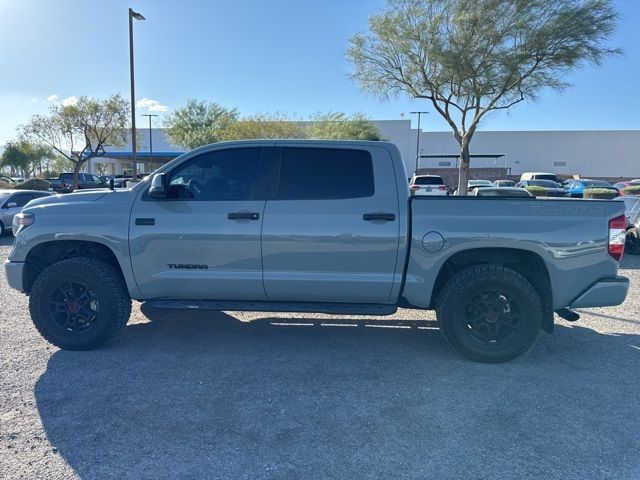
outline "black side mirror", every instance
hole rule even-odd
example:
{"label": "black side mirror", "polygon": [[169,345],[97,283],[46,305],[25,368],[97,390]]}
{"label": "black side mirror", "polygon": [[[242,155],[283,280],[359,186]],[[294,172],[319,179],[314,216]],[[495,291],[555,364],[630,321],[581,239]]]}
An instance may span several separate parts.
{"label": "black side mirror", "polygon": [[152,198],[167,198],[167,191],[165,183],[165,173],[159,173],[154,175],[151,182],[151,186],[149,190],[149,196]]}

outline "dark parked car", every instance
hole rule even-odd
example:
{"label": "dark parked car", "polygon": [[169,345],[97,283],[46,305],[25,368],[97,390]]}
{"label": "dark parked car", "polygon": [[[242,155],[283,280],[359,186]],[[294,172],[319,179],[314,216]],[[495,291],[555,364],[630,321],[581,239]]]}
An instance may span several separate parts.
{"label": "dark parked car", "polygon": [[533,195],[527,190],[523,188],[507,187],[490,187],[486,188],[476,188],[472,194],[473,196],[484,197],[505,197],[514,198],[533,197]]}
{"label": "dark parked car", "polygon": [[533,186],[541,187],[547,189],[547,196],[552,197],[566,197],[567,193],[565,189],[563,189],[561,185],[553,181],[549,180],[539,179],[534,180],[523,180],[516,184],[516,188],[524,188],[528,187]]}
{"label": "dark parked car", "polygon": [[49,178],[45,179],[50,183],[50,191],[58,193],[70,193],[74,190],[69,183],[69,185],[63,181],[58,178]]}
{"label": "dark parked car", "polygon": [[[84,189],[109,188],[109,184],[104,182],[101,178],[97,175],[86,173],[78,173],[78,183],[77,190]],[[73,173],[69,172],[64,172],[60,174],[59,179],[61,182],[69,186],[73,186]]]}

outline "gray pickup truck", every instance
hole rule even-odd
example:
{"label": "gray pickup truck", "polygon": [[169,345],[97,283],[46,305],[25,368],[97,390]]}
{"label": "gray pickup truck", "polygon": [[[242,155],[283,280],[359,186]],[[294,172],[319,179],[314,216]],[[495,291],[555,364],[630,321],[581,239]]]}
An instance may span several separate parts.
{"label": "gray pickup truck", "polygon": [[519,356],[533,344],[540,330],[553,331],[554,312],[571,321],[579,318],[570,308],[618,305],[625,300],[629,281],[617,274],[624,246],[624,204],[613,201],[551,200],[480,197],[410,197],[404,164],[396,145],[381,142],[300,141],[235,141],[205,146],[186,153],[158,170],[151,178],[127,190],[83,192],[34,200],[15,219],[16,242],[5,265],[10,286],[30,295],[30,312],[35,326],[48,341],[64,349],[92,349],[111,339],[128,321],[132,298],[160,307],[235,310],[316,312],[362,315],[389,315],[399,308],[434,309],[444,338],[458,351],[476,361],[501,362]]}

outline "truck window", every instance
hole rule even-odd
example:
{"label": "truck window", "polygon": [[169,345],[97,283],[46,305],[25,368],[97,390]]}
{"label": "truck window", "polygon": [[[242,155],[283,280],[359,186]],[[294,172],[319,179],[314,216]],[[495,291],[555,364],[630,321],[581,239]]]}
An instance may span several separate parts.
{"label": "truck window", "polygon": [[296,148],[292,147],[283,149],[277,196],[278,200],[309,200],[332,199],[346,199],[372,196],[374,192],[374,180],[372,159],[370,153],[363,150],[320,148]]}
{"label": "truck window", "polygon": [[253,198],[257,183],[260,164],[261,148],[238,148],[234,149],[220,150],[204,153],[184,162],[172,171],[169,183],[169,198],[200,201],[249,200]]}

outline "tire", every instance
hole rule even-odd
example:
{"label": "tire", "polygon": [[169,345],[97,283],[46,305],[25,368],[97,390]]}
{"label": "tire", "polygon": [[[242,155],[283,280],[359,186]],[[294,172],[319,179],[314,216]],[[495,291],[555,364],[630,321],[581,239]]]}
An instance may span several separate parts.
{"label": "tire", "polygon": [[96,348],[108,342],[127,324],[131,311],[131,300],[121,273],[100,258],[76,257],[60,261],[48,267],[38,276],[31,289],[29,305],[31,316],[36,329],[51,344],[66,350],[88,350]]}
{"label": "tire", "polygon": [[625,252],[631,255],[640,255],[640,235],[637,228],[634,227],[627,230],[626,235],[626,239]]}
{"label": "tire", "polygon": [[484,363],[499,363],[511,360],[523,354],[534,344],[542,324],[543,312],[541,299],[530,282],[521,275],[506,267],[495,265],[477,265],[464,269],[456,274],[446,283],[439,296],[436,305],[437,318],[440,329],[448,343],[457,351],[471,360]]}

